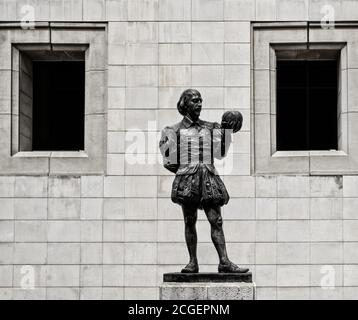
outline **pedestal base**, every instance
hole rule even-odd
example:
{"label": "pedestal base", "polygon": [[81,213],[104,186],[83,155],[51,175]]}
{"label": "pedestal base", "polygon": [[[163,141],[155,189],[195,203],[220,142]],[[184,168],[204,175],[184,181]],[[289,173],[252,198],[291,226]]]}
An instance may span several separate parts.
{"label": "pedestal base", "polygon": [[189,274],[173,273],[171,274],[163,274],[164,282],[160,287],[160,300],[255,300],[255,288],[252,282],[252,277],[251,273],[241,274],[220,274],[216,273],[194,274]]}

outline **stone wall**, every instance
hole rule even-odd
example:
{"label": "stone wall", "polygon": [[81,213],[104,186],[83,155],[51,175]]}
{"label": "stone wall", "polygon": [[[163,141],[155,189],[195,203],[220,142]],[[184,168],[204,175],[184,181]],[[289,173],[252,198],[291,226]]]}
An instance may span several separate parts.
{"label": "stone wall", "polygon": [[[235,108],[243,113],[245,121],[242,131],[236,135],[233,148],[234,168],[224,179],[232,199],[223,211],[228,250],[232,260],[251,269],[257,288],[257,299],[324,298],[357,298],[358,291],[358,176],[328,176],[284,175],[256,176],[253,167],[251,116],[252,112],[250,63],[252,50],[250,21],[322,20],[321,7],[327,3],[334,7],[336,20],[357,20],[358,2],[349,0],[139,0],[2,0],[0,4],[0,21],[21,22],[23,5],[29,4],[35,7],[36,21],[107,22],[108,41],[107,90],[107,126],[105,175],[29,176],[4,175],[0,177],[0,298],[81,299],[157,299],[163,272],[178,271],[187,259],[180,208],[170,201],[170,188],[173,177],[157,163],[131,164],[124,155],[134,133],[144,132],[145,139],[152,138],[164,125],[180,121],[175,105],[182,90],[188,87],[198,88],[204,96],[202,119],[219,121],[223,110]],[[198,226],[199,247],[198,253],[202,271],[216,271],[218,261],[210,237],[210,229],[204,214],[200,211]],[[2,147],[8,145],[5,121],[8,114],[0,107],[0,153],[8,152]],[[11,88],[4,81],[0,83],[0,102],[6,106]],[[35,279],[35,290],[22,289],[33,272]],[[149,146],[141,157],[156,154],[158,150]],[[329,275],[334,275],[332,282],[327,281]]]}

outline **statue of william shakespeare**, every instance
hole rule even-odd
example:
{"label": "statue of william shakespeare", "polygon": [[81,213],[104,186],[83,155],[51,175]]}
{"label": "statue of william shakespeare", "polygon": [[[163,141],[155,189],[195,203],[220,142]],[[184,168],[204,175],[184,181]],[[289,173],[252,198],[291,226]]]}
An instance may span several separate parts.
{"label": "statue of william shakespeare", "polygon": [[214,159],[221,159],[226,156],[231,142],[231,134],[237,132],[241,129],[243,119],[241,113],[228,111],[223,115],[221,124],[204,121],[199,118],[201,112],[203,100],[199,91],[193,89],[189,89],[183,92],[176,107],[183,118],[179,123],[165,127],[162,131],[162,135],[159,146],[163,157],[165,168],[176,174],[172,187],[171,197],[173,202],[179,204],[182,208],[185,225],[185,238],[190,258],[189,263],[182,269],[181,273],[199,273],[199,267],[197,257],[197,239],[196,226],[198,209],[204,210],[211,225],[211,237],[220,259],[218,269],[219,273],[247,273],[249,269],[240,267],[230,261],[227,254],[221,212],[221,207],[229,202],[229,195],[223,182],[220,178],[214,166]]}

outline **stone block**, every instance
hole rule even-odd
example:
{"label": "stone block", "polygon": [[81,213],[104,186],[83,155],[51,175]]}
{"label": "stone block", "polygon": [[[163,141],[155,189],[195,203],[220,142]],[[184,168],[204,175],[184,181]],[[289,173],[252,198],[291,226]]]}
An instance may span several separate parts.
{"label": "stone block", "polygon": [[154,221],[125,221],[124,224],[125,237],[125,241],[130,242],[156,242],[157,240],[157,231],[156,222]]}
{"label": "stone block", "polygon": [[50,20],[53,21],[82,21],[83,12],[82,11],[82,0],[51,0],[50,5]]}
{"label": "stone block", "polygon": [[237,20],[250,21],[255,19],[255,2],[248,0],[224,0],[224,6],[225,12],[224,16],[225,20]]}
{"label": "stone block", "polygon": [[189,22],[159,22],[159,42],[162,43],[181,43],[185,42],[186,43],[191,42],[191,23]]}
{"label": "stone block", "polygon": [[125,218],[129,220],[153,220],[157,218],[157,199],[153,198],[154,199],[148,198],[125,198]]}
{"label": "stone block", "polygon": [[291,1],[287,0],[277,0],[276,4],[277,6],[277,20],[286,21],[291,21],[289,20],[298,21],[304,21],[308,19],[309,1],[307,0],[295,0]]}
{"label": "stone block", "polygon": [[0,206],[1,210],[0,215],[0,220],[10,220],[14,219],[14,200],[10,198],[0,198]]}
{"label": "stone block", "polygon": [[79,287],[80,283],[79,278],[80,272],[80,268],[78,265],[74,266],[64,265],[47,265],[46,268],[46,283],[48,287]]}
{"label": "stone block", "polygon": [[224,42],[224,23],[222,22],[192,22],[192,42],[214,42],[219,43]]}
{"label": "stone block", "polygon": [[145,88],[141,87],[139,88],[127,88],[126,91],[126,108],[129,109],[153,109],[157,108],[158,104],[158,89],[156,88]]}
{"label": "stone block", "polygon": [[0,221],[0,242],[13,242],[14,240],[14,222],[12,221]]}
{"label": "stone block", "polygon": [[184,20],[191,20],[191,0],[160,0],[159,3],[159,19],[160,21],[171,20],[183,21]]}
{"label": "stone block", "polygon": [[15,241],[18,242],[46,242],[47,240],[47,221],[16,221],[15,224]]}
{"label": "stone block", "polygon": [[258,265],[260,266],[256,266],[255,271],[256,271],[255,278],[255,284],[260,287],[275,287],[276,285],[276,265]]}
{"label": "stone block", "polygon": [[156,288],[149,288],[137,287],[139,288],[131,287],[126,287],[125,289],[124,287],[125,295],[126,299],[131,300],[158,300],[158,289]]}
{"label": "stone block", "polygon": [[310,256],[311,256],[310,260],[312,264],[330,264],[343,263],[343,255],[344,251],[343,248],[343,244],[338,242],[337,243],[333,242],[329,242],[325,243],[323,242],[321,243],[311,243]]}
{"label": "stone block", "polygon": [[82,221],[81,224],[81,242],[98,242],[102,241],[102,221]]}
{"label": "stone block", "polygon": [[343,196],[346,197],[358,197],[358,177],[356,176],[344,176],[343,179]]}
{"label": "stone block", "polygon": [[107,154],[107,174],[113,176],[123,176],[124,174],[124,165],[125,161],[124,156],[123,154]]}
{"label": "stone block", "polygon": [[32,177],[20,176],[15,178],[15,197],[43,197],[43,198],[47,197],[48,183],[48,178],[46,177]]}
{"label": "stone block", "polygon": [[287,220],[296,219],[296,220],[303,219],[309,219],[310,213],[310,199],[308,198],[279,198],[278,201],[278,219],[283,219],[281,220],[289,219]]}
{"label": "stone block", "polygon": [[229,177],[224,177],[224,181],[231,197],[237,197],[241,198],[254,197],[255,191],[255,180],[253,177],[249,176],[227,176]]}
{"label": "stone block", "polygon": [[125,107],[125,103],[126,99],[125,94],[125,89],[123,88],[119,88],[115,87],[117,88],[108,88],[108,107],[111,109],[124,109]]}
{"label": "stone block", "polygon": [[344,220],[343,223],[343,240],[346,241],[358,241],[358,220]]}
{"label": "stone block", "polygon": [[230,86],[249,87],[250,85],[250,66],[248,65],[225,65],[224,70],[224,82],[225,86]]}
{"label": "stone block", "polygon": [[108,287],[104,287],[103,290],[103,300],[123,300],[124,298],[124,288],[115,288],[117,287],[112,288]]}
{"label": "stone block", "polygon": [[157,266],[153,265],[125,265],[124,282],[125,287],[153,287],[157,285],[157,281],[156,277],[157,273]]}
{"label": "stone block", "polygon": [[275,198],[256,198],[256,219],[263,220],[275,220],[277,217],[277,199]]}
{"label": "stone block", "polygon": [[124,239],[124,226],[122,221],[104,221],[103,224],[103,241],[106,242],[114,242],[123,241]]}
{"label": "stone block", "polygon": [[64,198],[58,199],[50,198],[48,201],[48,219],[59,220],[71,220],[80,218],[81,208],[81,200],[74,198]]}
{"label": "stone block", "polygon": [[49,196],[52,197],[80,197],[80,195],[81,183],[80,178],[74,177],[50,177],[49,182]]}
{"label": "stone block", "polygon": [[152,87],[157,85],[158,83],[158,67],[152,66],[127,66],[126,69],[126,86],[129,87]]}
{"label": "stone block", "polygon": [[80,289],[80,300],[102,300],[103,293],[103,289],[101,288],[96,288],[86,287]]}
{"label": "stone block", "polygon": [[51,242],[80,242],[81,236],[81,222],[79,221],[48,221],[48,241]]}
{"label": "stone block", "polygon": [[104,21],[106,18],[106,1],[108,0],[87,0],[83,2],[83,20],[86,21]]}
{"label": "stone block", "polygon": [[308,287],[310,284],[310,265],[277,265],[277,287]]}
{"label": "stone block", "polygon": [[103,213],[103,219],[106,220],[123,220],[125,215],[125,200],[122,198],[106,198],[105,200],[104,198]]}
{"label": "stone block", "polygon": [[17,264],[29,265],[34,264],[46,264],[47,260],[47,243],[16,243],[14,247],[14,263]]}
{"label": "stone block", "polygon": [[238,22],[234,22],[226,21],[224,25],[224,34],[225,42],[249,43],[250,41],[250,35],[251,31],[250,26],[250,22],[244,22],[242,21]]}
{"label": "stone block", "polygon": [[102,219],[103,215],[103,199],[99,198],[82,198],[81,201],[81,219],[84,220],[90,220],[95,219],[93,220],[98,220]]}
{"label": "stone block", "polygon": [[245,43],[238,43],[240,44],[232,43],[229,43],[225,44],[225,64],[232,64],[230,65],[237,64],[250,64],[251,55],[250,50],[250,45]]}
{"label": "stone block", "polygon": [[308,243],[278,243],[277,246],[277,263],[280,264],[309,264],[310,262],[310,244]]}
{"label": "stone block", "polygon": [[125,255],[125,259],[124,257],[125,264],[153,264],[153,265],[157,264],[157,244],[155,243],[128,243],[127,245],[126,243]]}
{"label": "stone block", "polygon": [[2,176],[4,177],[0,177],[0,197],[10,197],[8,198],[14,197],[14,191],[15,179],[16,178],[12,177]]}
{"label": "stone block", "polygon": [[187,43],[160,43],[159,46],[159,65],[190,65],[192,60],[191,51],[192,45]]}
{"label": "stone block", "polygon": [[81,245],[78,243],[49,243],[47,247],[47,258],[48,264],[58,264],[56,265],[65,264],[69,265],[74,264],[80,264],[81,260]]}
{"label": "stone block", "polygon": [[[106,287],[120,287],[124,286],[124,266],[122,265],[103,265],[103,286]],[[104,297],[105,299],[105,294]]]}
{"label": "stone block", "polygon": [[[120,243],[104,243],[103,246],[103,263],[106,264],[124,264],[125,260],[124,255],[125,257],[125,249],[124,244]],[[126,249],[128,244],[126,244]]]}
{"label": "stone block", "polygon": [[222,21],[224,18],[224,11],[223,0],[213,0],[209,1],[203,0],[193,0],[192,3],[192,20],[205,20],[203,21],[217,20]]}
{"label": "stone block", "polygon": [[101,264],[103,261],[102,257],[103,255],[103,244],[101,243],[81,243],[81,263],[86,264]]}
{"label": "stone block", "polygon": [[256,20],[259,21],[275,21],[276,19],[276,5],[275,1],[269,0],[256,0]]}
{"label": "stone block", "polygon": [[128,1],[128,20],[131,21],[149,21],[158,20],[159,2],[159,0],[132,0]]}
{"label": "stone block", "polygon": [[342,219],[343,215],[343,199],[339,198],[310,198],[310,219],[330,219],[335,220]]}
{"label": "stone block", "polygon": [[295,176],[280,176],[277,178],[278,186],[278,196],[281,197],[309,197],[310,188],[309,183],[309,177]]}
{"label": "stone block", "polygon": [[309,300],[310,298],[310,289],[308,288],[293,287],[291,288],[277,288],[277,300]]}
{"label": "stone block", "polygon": [[123,197],[124,195],[124,177],[114,176],[106,176],[104,179],[104,197]]}
{"label": "stone block", "polygon": [[332,177],[311,177],[310,180],[310,191],[311,197],[342,197],[343,181],[342,176],[336,176]]}
{"label": "stone block", "polygon": [[260,220],[256,222],[256,241],[259,242],[272,242],[276,241],[277,233],[277,222],[272,220]]}
{"label": "stone block", "polygon": [[102,197],[103,195],[103,176],[82,176],[81,179],[81,197],[91,198],[94,197]]}
{"label": "stone block", "polygon": [[160,66],[159,69],[159,86],[163,87],[172,86],[190,86],[191,74],[191,67],[187,66]]}
{"label": "stone block", "polygon": [[51,288],[47,288],[46,290],[47,296],[47,300],[78,300],[79,298],[79,288],[65,288],[57,287],[53,287]]}
{"label": "stone block", "polygon": [[124,118],[125,112],[124,114],[123,110],[108,110],[108,130],[113,131],[119,131],[125,129],[125,123]]}
{"label": "stone block", "polygon": [[13,267],[11,266],[0,266],[0,286],[3,287],[12,287],[13,271]]}
{"label": "stone block", "polygon": [[224,70],[222,66],[193,66],[192,69],[192,84],[195,86],[222,86],[224,81]]}
{"label": "stone block", "polygon": [[294,220],[290,221],[277,221],[277,240],[280,242],[305,242],[310,240],[310,226],[309,221],[303,220]]}
{"label": "stone block", "polygon": [[20,220],[47,219],[48,209],[47,205],[48,201],[46,198],[18,198],[14,203],[14,207],[13,212],[16,219]]}
{"label": "stone block", "polygon": [[340,220],[311,220],[310,223],[310,235],[311,241],[341,241],[343,240],[342,229],[342,221]]}
{"label": "stone block", "polygon": [[127,44],[126,47],[126,61],[128,65],[147,65],[158,64],[158,44],[153,43],[134,43],[132,44]]}
{"label": "stone block", "polygon": [[[225,104],[225,108],[233,108],[248,109],[250,105],[250,88],[240,87],[231,87],[229,88],[225,88],[225,98],[224,102]],[[239,132],[238,135],[242,134],[244,132]]]}
{"label": "stone block", "polygon": [[[125,191],[125,197],[140,198],[146,197],[150,198],[154,197],[153,198],[157,197],[157,177],[155,176],[126,176],[125,179],[125,184],[126,186]],[[148,186],[152,186],[149,189]]]}
{"label": "stone block", "polygon": [[159,296],[160,300],[254,300],[255,296],[253,284],[243,283],[189,283],[174,283],[165,283],[160,286],[159,291]]}
{"label": "stone block", "polygon": [[255,252],[256,258],[255,257],[256,264],[272,264],[272,265],[276,264],[277,260],[277,244],[275,243],[256,243],[256,248]]}
{"label": "stone block", "polygon": [[224,44],[218,43],[193,43],[192,48],[192,63],[195,64],[205,65],[208,64],[223,64],[224,62]]}
{"label": "stone block", "polygon": [[[255,218],[255,199],[249,198],[232,198],[234,199],[230,199],[229,205],[223,207],[223,216],[225,221],[232,220],[254,220]],[[173,206],[173,204],[170,205]]]}
{"label": "stone block", "polygon": [[123,21],[127,20],[128,14],[128,10],[127,3],[128,5],[128,0],[106,0],[106,19],[109,21]]}
{"label": "stone block", "polygon": [[100,265],[81,265],[80,274],[80,286],[83,287],[101,287],[102,285],[102,274],[103,270],[101,269],[104,268]]}

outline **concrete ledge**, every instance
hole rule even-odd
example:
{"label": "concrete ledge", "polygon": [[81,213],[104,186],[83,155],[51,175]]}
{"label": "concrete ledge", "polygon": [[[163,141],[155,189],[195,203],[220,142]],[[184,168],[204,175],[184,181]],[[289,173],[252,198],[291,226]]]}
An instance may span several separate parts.
{"label": "concrete ledge", "polygon": [[253,283],[245,283],[241,282],[237,283],[214,283],[210,282],[204,283],[186,283],[173,282],[162,284],[159,288],[159,292],[160,300],[255,300],[255,288]]}

